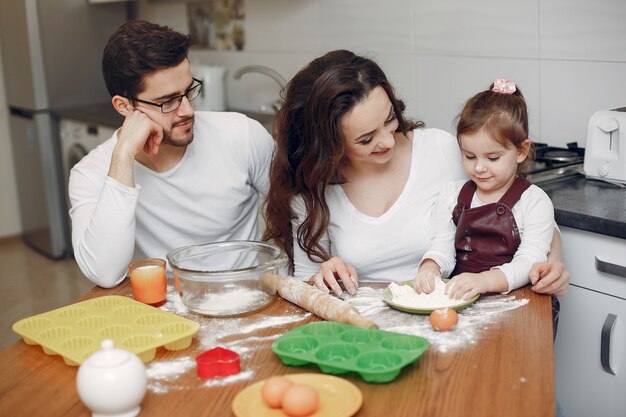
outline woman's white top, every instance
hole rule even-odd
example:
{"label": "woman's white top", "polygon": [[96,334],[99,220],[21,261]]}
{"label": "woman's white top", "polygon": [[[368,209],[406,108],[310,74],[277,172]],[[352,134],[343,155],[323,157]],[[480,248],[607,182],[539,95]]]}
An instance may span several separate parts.
{"label": "woman's white top", "polygon": [[[371,279],[391,281],[401,281],[414,279],[421,258],[428,248],[431,230],[431,217],[439,192],[446,183],[466,178],[462,168],[459,148],[456,139],[447,132],[437,129],[417,129],[413,131],[411,167],[405,187],[396,201],[385,213],[378,217],[365,215],[353,206],[340,185],[328,186],[325,197],[330,211],[330,224],[320,243],[333,256],[338,256],[356,269],[359,279]],[[297,197],[291,202],[298,219],[293,221],[294,243],[294,277],[306,280],[318,271],[320,262],[312,262],[297,243],[296,230],[307,214],[301,197]]]}

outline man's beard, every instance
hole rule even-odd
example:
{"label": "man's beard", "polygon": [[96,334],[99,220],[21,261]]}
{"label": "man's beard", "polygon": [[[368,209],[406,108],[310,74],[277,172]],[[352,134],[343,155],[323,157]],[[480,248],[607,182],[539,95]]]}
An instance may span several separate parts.
{"label": "man's beard", "polygon": [[173,128],[166,130],[164,128],[163,135],[162,144],[166,144],[171,146],[180,147],[184,147],[188,145],[192,142],[194,137],[193,126],[193,122],[190,131],[182,134],[178,134],[175,138],[172,134]]}
{"label": "man's beard", "polygon": [[164,132],[164,136],[162,140],[162,144],[166,144],[171,146],[180,147],[184,147],[190,144],[193,140],[193,132],[189,132],[189,136],[179,137],[173,138],[169,132],[167,133]]}

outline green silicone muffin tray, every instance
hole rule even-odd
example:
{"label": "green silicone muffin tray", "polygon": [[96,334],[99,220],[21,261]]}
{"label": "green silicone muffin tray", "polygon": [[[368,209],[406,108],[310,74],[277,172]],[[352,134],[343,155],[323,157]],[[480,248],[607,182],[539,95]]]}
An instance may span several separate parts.
{"label": "green silicone muffin tray", "polygon": [[344,374],[355,371],[364,381],[374,383],[383,383],[393,381],[405,366],[417,362],[429,346],[429,342],[421,337],[363,328],[335,322],[317,322],[303,325],[289,331],[272,343],[272,351],[278,355],[283,363],[290,366],[300,366],[312,363],[318,365],[322,372],[330,374]]}
{"label": "green silicone muffin tray", "polygon": [[78,366],[89,356],[100,348],[101,340],[112,339],[116,347],[135,353],[145,364],[155,358],[157,348],[162,346],[168,350],[181,350],[190,346],[193,335],[199,330],[199,324],[189,320],[122,296],[104,296],[74,304],[20,320],[13,325],[12,330],[21,336],[26,344],[41,345],[47,355],[61,355],[67,365]]}

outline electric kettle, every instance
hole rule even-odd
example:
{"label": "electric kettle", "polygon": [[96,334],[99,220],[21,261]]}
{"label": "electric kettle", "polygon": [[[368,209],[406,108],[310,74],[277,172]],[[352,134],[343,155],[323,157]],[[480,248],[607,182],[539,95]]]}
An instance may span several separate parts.
{"label": "electric kettle", "polygon": [[220,66],[206,65],[192,65],[192,71],[194,77],[202,81],[203,85],[200,96],[195,99],[193,107],[197,110],[220,111],[224,111],[226,107],[225,102],[225,68]]}

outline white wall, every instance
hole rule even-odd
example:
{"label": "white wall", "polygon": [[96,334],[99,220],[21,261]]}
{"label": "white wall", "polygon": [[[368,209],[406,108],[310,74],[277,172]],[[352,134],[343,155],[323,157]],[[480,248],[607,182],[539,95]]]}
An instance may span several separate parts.
{"label": "white wall", "polygon": [[[9,131],[9,116],[5,89],[5,85],[3,81],[2,55],[0,50],[0,192],[0,238],[21,233],[21,222],[17,198],[16,180],[14,170],[12,149]],[[0,49],[2,40],[0,38]]]}
{"label": "white wall", "polygon": [[[278,97],[278,86],[270,79],[258,74],[248,74],[238,81],[232,79],[232,72],[243,65],[260,64],[272,67],[288,79],[312,59],[329,50],[343,48],[366,54],[379,62],[407,104],[408,115],[426,122],[428,126],[453,130],[453,120],[465,100],[498,77],[510,78],[519,84],[529,103],[531,138],[557,146],[575,141],[584,146],[588,120],[595,110],[626,106],[626,0],[472,0],[278,0],[246,0],[246,44],[244,52],[192,51],[192,62],[227,66],[227,102],[230,107],[254,110]],[[0,237],[20,233],[20,225],[4,84],[0,82]],[[137,17],[168,25],[180,31],[187,31],[186,3],[169,0],[137,0]]]}
{"label": "white wall", "polygon": [[[244,64],[263,64],[276,69],[287,79],[313,58],[329,50],[343,48],[366,54],[379,62],[406,102],[409,116],[423,120],[429,126],[453,130],[453,120],[465,100],[497,78],[508,78],[517,82],[528,100],[532,139],[559,146],[575,141],[584,146],[588,120],[595,110],[626,106],[626,0],[540,0],[530,1],[508,0],[324,0],[246,0],[246,44],[244,52],[193,51],[191,58],[194,62],[224,65],[228,68],[227,97],[229,106],[251,110],[278,97],[278,86],[270,79],[257,74],[248,74],[238,81],[232,79],[232,72]],[[186,3],[139,0],[138,17],[150,19],[186,32]]]}

